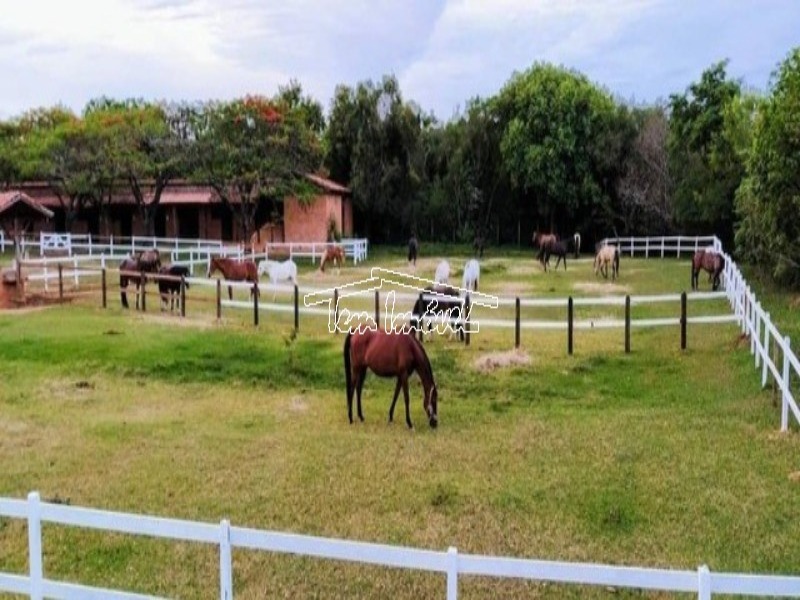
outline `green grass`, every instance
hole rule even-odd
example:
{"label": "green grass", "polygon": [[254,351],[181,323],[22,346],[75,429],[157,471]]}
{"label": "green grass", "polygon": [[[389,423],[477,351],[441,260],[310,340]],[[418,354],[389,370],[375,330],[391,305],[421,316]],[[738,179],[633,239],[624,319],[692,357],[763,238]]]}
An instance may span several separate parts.
{"label": "green grass", "polygon": [[[623,354],[622,330],[577,331],[574,356],[567,357],[564,331],[523,331],[522,344],[532,364],[483,374],[474,368],[476,358],[513,347],[513,330],[482,330],[467,348],[441,338],[426,342],[440,391],[440,426],[435,432],[426,426],[418,381],[411,387],[414,431],[385,423],[394,382],[368,377],[364,394],[365,424],[347,424],[340,337],[326,334],[322,318],[302,318],[299,336],[291,336],[292,316],[263,315],[261,327],[253,328],[250,313],[225,312],[222,324],[214,324],[210,290],[191,289],[188,319],[121,310],[113,293],[109,309],[100,310],[98,294],[42,311],[0,315],[0,496],[22,497],[35,488],[46,499],[99,508],[212,522],[227,518],[236,525],[442,550],[454,544],[461,552],[694,569],[705,562],[713,570],[797,574],[800,528],[796,515],[800,485],[788,476],[800,469],[798,433],[778,434],[779,411],[771,391],[761,392],[751,356],[732,325],[689,327],[689,349],[681,353],[677,328],[633,329],[631,355]],[[219,559],[214,548],[44,525],[45,573],[53,578],[181,598],[216,596]],[[444,597],[444,577],[421,573],[243,551],[233,553],[236,597]],[[530,293],[540,296],[593,295],[585,285],[602,283],[601,293],[681,292],[688,281],[688,262],[623,259],[621,283],[612,287],[594,277],[589,262],[570,263],[568,271],[543,275],[528,256],[484,261],[482,288],[492,293]],[[460,597],[596,597],[641,595],[590,588],[463,577]],[[23,572],[27,569],[27,539],[24,522],[0,518],[0,571]],[[400,253],[378,250],[366,266],[322,276],[302,267],[302,282],[320,287],[364,274],[375,264],[404,267]],[[796,314],[790,299],[774,294],[776,322]],[[634,316],[676,314],[673,305],[634,307]],[[580,318],[619,316],[616,307],[582,308]],[[690,314],[726,312],[724,302],[690,305]],[[522,318],[559,318],[560,309],[531,309]],[[418,274],[433,275],[434,258],[419,265]]]}

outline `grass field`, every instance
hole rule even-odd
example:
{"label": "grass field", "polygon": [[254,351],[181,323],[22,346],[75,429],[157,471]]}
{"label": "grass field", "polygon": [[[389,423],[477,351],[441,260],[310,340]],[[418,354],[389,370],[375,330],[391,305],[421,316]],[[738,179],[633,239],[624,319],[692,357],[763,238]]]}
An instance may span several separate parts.
{"label": "grass field", "polygon": [[[442,550],[453,544],[462,552],[692,569],[705,562],[712,570],[799,574],[800,436],[778,433],[779,413],[772,391],[761,391],[751,357],[733,325],[690,326],[688,351],[680,352],[678,328],[633,329],[631,355],[624,355],[622,329],[576,331],[575,354],[568,358],[564,331],[523,331],[522,346],[531,364],[484,373],[474,367],[478,358],[513,347],[513,329],[480,331],[468,349],[442,337],[426,343],[440,391],[440,426],[435,432],[426,427],[418,381],[412,386],[412,433],[400,421],[385,423],[394,383],[368,376],[364,396],[365,424],[347,424],[341,353],[342,337],[326,333],[324,317],[301,318],[300,334],[292,336],[292,315],[265,313],[257,330],[248,311],[225,310],[221,324],[214,321],[213,288],[191,288],[186,319],[121,310],[114,290],[104,311],[97,292],[56,308],[0,314],[0,496],[20,497],[38,489],[44,498],[83,506],[212,522],[227,518],[236,525]],[[218,557],[214,548],[44,525],[45,574],[53,578],[181,598],[218,597]],[[236,597],[444,597],[444,578],[415,572],[240,551],[233,553]],[[481,290],[503,295],[550,297],[679,292],[689,286],[688,260],[623,260],[621,281],[613,285],[595,277],[587,260],[569,264],[569,271],[543,274],[527,253],[485,259]],[[628,597],[639,593],[462,577],[459,597]],[[0,518],[0,571],[26,572],[27,540],[24,522]],[[365,265],[322,276],[303,266],[300,283],[324,288],[364,276],[372,265],[406,268],[399,253],[377,249]],[[795,305],[773,293],[779,327],[797,317]],[[677,315],[678,306],[635,306],[634,317]],[[576,318],[620,318],[616,306],[576,310]],[[690,314],[727,312],[723,300],[690,305]],[[563,309],[526,309],[522,318],[563,318]],[[435,258],[420,262],[416,274],[432,276]],[[464,259],[450,261],[457,271]]]}

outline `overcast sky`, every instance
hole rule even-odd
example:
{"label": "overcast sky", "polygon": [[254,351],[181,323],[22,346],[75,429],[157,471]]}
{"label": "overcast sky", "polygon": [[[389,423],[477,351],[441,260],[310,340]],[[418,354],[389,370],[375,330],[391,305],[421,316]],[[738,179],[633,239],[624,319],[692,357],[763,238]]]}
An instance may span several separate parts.
{"label": "overcast sky", "polygon": [[90,98],[101,96],[186,100],[231,98],[248,93],[272,94],[293,77],[328,110],[335,86],[395,74],[404,96],[446,120],[470,97],[495,94],[515,71],[542,60],[575,68],[622,98],[648,103],[683,90],[715,61],[730,58],[729,74],[758,89],[766,89],[770,73],[792,47],[800,45],[800,0],[293,0],[13,0],[0,0],[0,118],[8,118],[32,107],[63,103],[79,112]]}

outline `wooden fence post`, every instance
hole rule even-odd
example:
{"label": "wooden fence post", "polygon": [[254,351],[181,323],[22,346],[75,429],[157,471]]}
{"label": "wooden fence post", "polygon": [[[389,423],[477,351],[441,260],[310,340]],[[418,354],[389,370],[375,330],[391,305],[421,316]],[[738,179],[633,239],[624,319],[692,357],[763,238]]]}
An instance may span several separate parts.
{"label": "wooden fence post", "polygon": [[221,281],[217,278],[216,287],[216,312],[217,320],[221,320]]}
{"label": "wooden fence post", "polygon": [[61,263],[59,263],[58,266],[59,293],[59,302],[63,302],[63,268]]}
{"label": "wooden fence post", "polygon": [[299,331],[299,289],[297,283],[294,286],[294,322],[295,332]]}
{"label": "wooden fence post", "polygon": [[681,338],[681,350],[686,350],[687,326],[687,295],[685,291],[681,295],[681,314],[680,318]]}
{"label": "wooden fence post", "polygon": [[788,413],[789,409],[788,405],[788,401],[790,385],[790,372],[789,368],[790,364],[789,358],[790,348],[790,340],[789,336],[784,337],[783,354],[782,383],[781,429],[781,431],[788,431]]}
{"label": "wooden fence post", "polygon": [[140,281],[141,303],[141,311],[146,313],[146,275],[142,272],[140,275]]}
{"label": "wooden fence post", "polygon": [[465,313],[462,319],[462,325],[465,331],[465,342],[466,346],[470,346],[470,329],[469,325],[470,303],[470,296],[468,292],[465,298],[465,302],[464,307]]}
{"label": "wooden fence post", "polygon": [[181,317],[186,317],[186,306],[185,308],[186,300],[186,287],[185,276],[182,275],[180,285],[180,311]]}
{"label": "wooden fence post", "polygon": [[258,306],[259,302],[259,293],[258,284],[257,282],[253,284],[252,290],[254,313],[254,326],[259,326],[259,310]]}
{"label": "wooden fence post", "polygon": [[520,348],[520,327],[521,329],[520,320],[520,298],[516,296],[515,303],[515,348]]}
{"label": "wooden fence post", "polygon": [[419,305],[421,312],[418,316],[417,321],[417,325],[418,337],[420,342],[424,342],[423,329],[423,316],[425,312],[424,307],[423,293],[420,291],[419,298]]}
{"label": "wooden fence post", "polygon": [[334,327],[335,333],[338,333],[338,327],[339,305],[338,307],[339,295],[338,288],[334,288]]}
{"label": "wooden fence post", "polygon": [[380,307],[379,290],[375,290],[375,298],[374,296],[375,304],[375,322],[377,327],[380,328]]}
{"label": "wooden fence post", "polygon": [[626,295],[625,304],[625,353],[628,354],[630,353],[630,335],[631,321],[630,308],[631,306],[630,295]]}
{"label": "wooden fence post", "polygon": [[568,302],[568,355],[572,356],[573,352],[573,336],[574,316],[573,297],[569,295]]}
{"label": "wooden fence post", "polygon": [[104,309],[107,308],[107,276],[106,269],[107,268],[103,267],[101,272],[102,290],[102,306]]}
{"label": "wooden fence post", "polygon": [[30,599],[41,600],[43,597],[43,571],[40,497],[38,492],[31,492],[28,496],[28,519],[29,565],[30,589]]}

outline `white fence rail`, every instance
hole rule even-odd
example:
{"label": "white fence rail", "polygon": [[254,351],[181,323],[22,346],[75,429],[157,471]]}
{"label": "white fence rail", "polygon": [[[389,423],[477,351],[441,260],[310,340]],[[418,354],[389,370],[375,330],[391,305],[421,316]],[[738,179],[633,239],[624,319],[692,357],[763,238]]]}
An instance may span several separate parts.
{"label": "white fence rail", "polygon": [[646,258],[655,257],[664,258],[674,256],[679,258],[683,254],[688,253],[692,254],[698,250],[708,247],[713,247],[717,252],[722,252],[722,244],[716,236],[654,236],[649,237],[627,237],[605,238],[597,245],[613,244],[619,247],[621,254],[631,256],[642,255]]}
{"label": "white fence rail", "polygon": [[31,492],[26,500],[0,498],[0,516],[27,520],[29,574],[0,573],[0,591],[27,595],[35,600],[45,597],[63,599],[100,597],[127,599],[154,598],[150,596],[49,580],[45,575],[43,565],[42,522],[180,541],[210,544],[219,547],[219,592],[221,600],[232,600],[234,592],[232,550],[238,548],[288,554],[439,573],[446,577],[446,599],[456,600],[458,596],[458,579],[462,575],[547,581],[556,583],[604,586],[673,592],[696,593],[700,600],[709,600],[713,593],[778,597],[800,597],[800,577],[779,575],[752,575],[711,572],[704,564],[695,571],[646,568],[461,554],[452,546],[446,552],[259,530],[231,526],[228,520],[213,524],[97,510],[42,502],[37,492]]}

